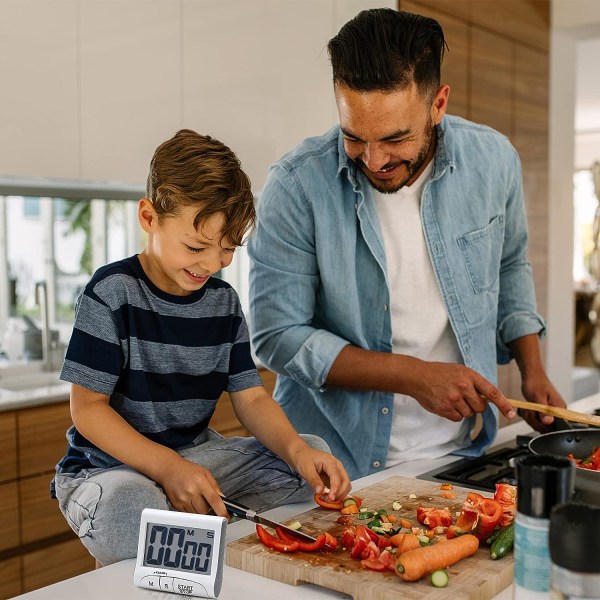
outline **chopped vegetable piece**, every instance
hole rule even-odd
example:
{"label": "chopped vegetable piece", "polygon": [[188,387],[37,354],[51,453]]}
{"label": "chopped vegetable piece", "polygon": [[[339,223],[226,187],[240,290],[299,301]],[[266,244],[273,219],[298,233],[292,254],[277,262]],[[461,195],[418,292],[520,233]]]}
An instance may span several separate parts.
{"label": "chopped vegetable piece", "polygon": [[449,581],[449,577],[447,571],[439,569],[430,574],[430,580],[433,586],[439,588],[446,587]]}
{"label": "chopped vegetable piece", "polygon": [[317,504],[322,507],[333,510],[341,510],[343,507],[343,501],[332,501],[334,502],[329,501],[320,494],[315,494],[314,499]]}
{"label": "chopped vegetable piece", "polygon": [[417,520],[421,523],[428,526],[430,528],[434,528],[440,526],[447,527],[452,524],[452,516],[448,509],[425,508],[420,505],[417,509]]}
{"label": "chopped vegetable piece", "polygon": [[404,528],[408,529],[412,529],[412,524],[409,520],[402,518],[399,521],[400,525]]}
{"label": "chopped vegetable piece", "polygon": [[392,505],[393,510],[397,511],[401,509],[402,508],[402,504],[398,503],[400,502],[395,501]]}
{"label": "chopped vegetable piece", "polygon": [[358,507],[356,503],[354,503],[343,507],[340,512],[345,515],[356,514],[360,513]]}
{"label": "chopped vegetable piece", "polygon": [[257,523],[256,527],[256,531],[259,538],[262,543],[269,548],[282,552],[294,552],[298,550],[300,546],[297,541],[290,543],[288,543],[276,538],[266,531],[264,527]]}
{"label": "chopped vegetable piece", "polygon": [[439,487],[440,490],[451,490],[453,489],[453,485],[450,483],[442,483]]}
{"label": "chopped vegetable piece", "polygon": [[445,542],[418,548],[403,553],[396,559],[396,572],[400,578],[406,581],[416,581],[424,576],[437,570],[443,569],[476,552],[479,546],[479,540],[473,535],[467,534]]}
{"label": "chopped vegetable piece", "polygon": [[508,553],[513,546],[514,542],[514,534],[515,524],[512,522],[501,530],[499,534],[492,544],[490,551],[491,558],[495,560],[502,558]]}
{"label": "chopped vegetable piece", "polygon": [[299,546],[298,550],[309,552],[317,550],[323,548],[325,544],[326,540],[326,534],[324,533],[320,534],[316,539],[315,542],[305,542],[302,540],[294,538],[289,534],[286,534],[279,526],[276,529],[277,536],[284,542],[291,545],[295,542],[297,542]]}
{"label": "chopped vegetable piece", "polygon": [[381,572],[387,570],[387,568],[385,564],[374,558],[368,558],[360,561],[362,566],[371,570],[377,571]]}
{"label": "chopped vegetable piece", "polygon": [[294,521],[294,522],[288,525],[289,528],[295,530],[299,530],[302,528],[302,524],[298,521]]}

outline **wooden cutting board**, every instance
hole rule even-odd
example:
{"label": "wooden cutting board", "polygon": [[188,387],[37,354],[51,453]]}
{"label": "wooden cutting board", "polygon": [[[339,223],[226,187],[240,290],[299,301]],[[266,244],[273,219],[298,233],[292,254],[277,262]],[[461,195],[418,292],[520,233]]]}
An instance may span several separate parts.
{"label": "wooden cutting board", "polygon": [[[432,586],[428,578],[412,583],[403,582],[394,572],[377,572],[364,569],[359,561],[351,558],[349,552],[340,547],[334,552],[295,553],[285,554],[266,548],[253,534],[230,543],[227,548],[226,563],[230,566],[292,585],[297,585],[306,582],[351,595],[356,600],[386,600],[390,599],[489,600],[513,582],[513,552],[501,560],[491,560],[488,546],[483,542],[476,554],[461,561],[448,569],[450,580],[446,588],[439,589]],[[469,490],[457,487],[452,490],[457,496],[455,500],[443,499],[438,483],[396,476],[359,490],[355,493],[363,499],[363,506],[373,509],[384,508],[389,512],[408,519],[417,527],[416,506],[449,508],[453,516],[459,511]],[[328,531],[339,538],[344,528],[336,523],[340,512],[316,507],[285,522],[301,521],[303,530],[310,534]],[[395,500],[403,506],[399,511],[392,511],[392,504]],[[355,519],[356,523],[368,523]],[[417,498],[409,498],[414,493]]]}

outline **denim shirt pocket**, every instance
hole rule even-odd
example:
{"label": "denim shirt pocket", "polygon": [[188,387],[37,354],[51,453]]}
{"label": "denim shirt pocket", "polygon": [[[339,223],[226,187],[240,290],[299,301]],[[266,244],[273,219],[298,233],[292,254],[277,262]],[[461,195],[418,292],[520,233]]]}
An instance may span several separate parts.
{"label": "denim shirt pocket", "polygon": [[461,235],[458,239],[458,244],[461,250],[466,266],[467,272],[475,293],[480,294],[493,290],[498,281],[504,234],[504,215],[495,216],[485,227]]}

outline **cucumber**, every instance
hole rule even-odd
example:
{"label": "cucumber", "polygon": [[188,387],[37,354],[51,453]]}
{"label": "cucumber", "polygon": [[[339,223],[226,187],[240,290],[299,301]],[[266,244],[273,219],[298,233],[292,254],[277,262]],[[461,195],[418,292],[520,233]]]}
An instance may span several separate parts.
{"label": "cucumber", "polygon": [[502,530],[503,529],[499,527],[494,530],[486,540],[486,544],[490,547],[497,538]]}
{"label": "cucumber", "polygon": [[514,542],[514,522],[513,522],[503,528],[492,544],[490,551],[491,558],[495,560],[503,557],[512,549]]}
{"label": "cucumber", "polygon": [[436,570],[431,573],[430,578],[431,583],[435,587],[441,588],[447,586],[449,581],[449,577],[447,571],[443,570]]}

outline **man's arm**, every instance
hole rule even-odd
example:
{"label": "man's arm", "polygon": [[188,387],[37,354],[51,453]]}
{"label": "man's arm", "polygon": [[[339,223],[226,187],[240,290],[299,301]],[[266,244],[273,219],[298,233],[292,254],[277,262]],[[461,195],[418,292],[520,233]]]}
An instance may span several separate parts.
{"label": "man's arm", "polygon": [[510,419],[514,417],[516,413],[508,401],[497,387],[473,370],[460,364],[429,362],[405,355],[369,351],[347,345],[337,357],[327,376],[326,385],[354,389],[383,391],[403,394],[413,397],[424,409],[454,421],[459,421],[463,418],[485,411],[487,402],[482,396],[494,403],[505,416]]}

